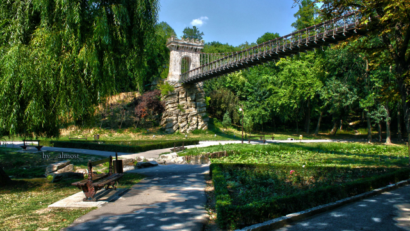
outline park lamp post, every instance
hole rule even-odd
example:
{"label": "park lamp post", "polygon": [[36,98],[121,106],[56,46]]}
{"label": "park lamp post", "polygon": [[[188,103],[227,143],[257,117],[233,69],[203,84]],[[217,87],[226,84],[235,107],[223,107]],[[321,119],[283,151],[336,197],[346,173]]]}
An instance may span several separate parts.
{"label": "park lamp post", "polygon": [[242,112],[242,145],[243,143],[243,130],[244,116],[243,117],[244,113],[242,109],[243,108],[239,108],[239,111]]}

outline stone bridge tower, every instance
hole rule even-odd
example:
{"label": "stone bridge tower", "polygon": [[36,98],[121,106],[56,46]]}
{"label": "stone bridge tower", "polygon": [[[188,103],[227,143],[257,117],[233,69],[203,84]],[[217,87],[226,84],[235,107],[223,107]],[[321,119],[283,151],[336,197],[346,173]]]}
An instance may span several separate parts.
{"label": "stone bridge tower", "polygon": [[175,90],[167,95],[162,95],[162,100],[165,101],[166,108],[161,121],[161,126],[164,127],[167,133],[172,133],[178,131],[182,133],[189,132],[196,129],[202,129],[204,130],[208,128],[208,118],[206,115],[206,110],[205,95],[203,89],[203,82],[189,85],[181,85],[179,82],[181,77],[181,73],[191,70],[200,66],[200,55],[204,45],[204,41],[178,39],[171,37],[167,42],[167,46],[170,50],[170,58],[169,73],[166,81],[173,86]]}

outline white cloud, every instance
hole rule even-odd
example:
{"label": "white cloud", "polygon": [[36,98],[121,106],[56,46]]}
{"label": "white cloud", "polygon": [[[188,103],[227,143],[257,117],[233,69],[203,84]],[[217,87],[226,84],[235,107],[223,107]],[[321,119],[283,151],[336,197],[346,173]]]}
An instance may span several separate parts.
{"label": "white cloud", "polygon": [[194,19],[191,23],[192,26],[201,26],[206,22],[204,21],[208,20],[208,17],[204,16],[201,17],[197,19]]}

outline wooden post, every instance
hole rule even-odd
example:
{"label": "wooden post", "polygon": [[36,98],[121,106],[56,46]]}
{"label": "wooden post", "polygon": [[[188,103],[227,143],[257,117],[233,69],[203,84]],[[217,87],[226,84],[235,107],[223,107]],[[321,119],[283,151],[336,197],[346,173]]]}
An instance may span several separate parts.
{"label": "wooden post", "polygon": [[[115,173],[118,173],[118,165],[119,167],[118,155],[116,151],[115,156],[115,160],[116,160],[115,164],[116,162],[115,166],[114,170],[115,168]],[[111,167],[111,164],[110,165]]]}

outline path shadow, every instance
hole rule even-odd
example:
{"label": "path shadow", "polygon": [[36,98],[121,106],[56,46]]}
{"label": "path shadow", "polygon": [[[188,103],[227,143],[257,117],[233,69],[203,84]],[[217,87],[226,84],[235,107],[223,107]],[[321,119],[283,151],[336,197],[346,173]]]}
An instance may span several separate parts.
{"label": "path shadow", "polygon": [[153,167],[148,171],[144,169],[133,170],[133,172],[144,174],[146,178],[134,186],[115,203],[111,203],[80,218],[65,230],[147,230],[151,231],[156,230],[201,230],[203,226],[207,221],[207,217],[205,209],[206,199],[204,190],[205,186],[205,182],[204,173],[208,170],[209,166],[191,166],[185,168],[181,165],[173,166],[160,166],[155,172]]}
{"label": "path shadow", "polygon": [[410,210],[410,206],[408,202],[410,199],[410,186],[408,185],[398,189],[352,203],[346,205],[308,218],[300,221],[289,224],[277,230],[284,231],[320,230],[352,230],[393,231],[401,231],[410,230],[410,222],[406,222],[409,218],[405,210]]}

